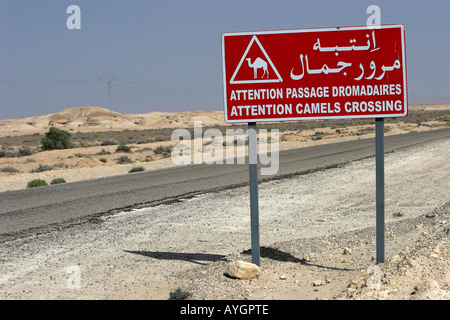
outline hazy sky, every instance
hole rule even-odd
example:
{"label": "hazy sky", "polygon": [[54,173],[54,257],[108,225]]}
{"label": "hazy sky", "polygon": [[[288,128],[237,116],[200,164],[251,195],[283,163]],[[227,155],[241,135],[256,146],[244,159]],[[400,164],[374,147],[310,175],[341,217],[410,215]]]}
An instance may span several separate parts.
{"label": "hazy sky", "polygon": [[[450,102],[450,18],[450,1],[413,1],[376,1],[228,0],[154,0],[88,1],[74,0],[44,1],[0,0],[0,119],[31,116],[57,112],[63,109],[82,106],[95,106],[108,107],[107,83],[98,81],[102,75],[115,74],[119,80],[114,82],[111,98],[113,110],[123,113],[146,113],[156,111],[174,112],[192,110],[223,110],[221,33],[228,32],[365,25],[369,16],[366,12],[368,5],[375,4],[381,8],[381,24],[405,24],[406,31],[408,91],[410,104]],[[81,30],[69,30],[65,24],[71,14],[65,13],[69,5],[77,5],[81,10]]]}

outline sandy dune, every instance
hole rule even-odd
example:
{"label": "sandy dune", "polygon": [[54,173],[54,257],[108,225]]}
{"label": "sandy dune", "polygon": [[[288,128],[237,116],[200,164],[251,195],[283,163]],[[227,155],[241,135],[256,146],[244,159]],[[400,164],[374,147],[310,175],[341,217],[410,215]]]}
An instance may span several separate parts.
{"label": "sandy dune", "polygon": [[123,114],[103,108],[94,106],[81,107],[66,109],[59,112],[40,116],[19,118],[14,119],[0,120],[0,136],[13,135],[20,135],[47,132],[52,125],[61,129],[73,132],[86,132],[107,131],[110,127],[110,119],[112,119],[112,126],[115,131],[126,130],[136,130],[166,128],[171,128],[192,126],[194,120],[201,120],[204,126],[225,125],[223,111],[191,111],[176,113],[158,112],[154,112],[143,114]]}

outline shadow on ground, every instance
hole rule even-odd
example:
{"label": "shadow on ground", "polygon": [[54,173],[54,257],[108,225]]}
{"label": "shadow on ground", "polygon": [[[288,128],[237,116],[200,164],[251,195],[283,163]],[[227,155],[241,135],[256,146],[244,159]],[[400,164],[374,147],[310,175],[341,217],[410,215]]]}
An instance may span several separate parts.
{"label": "shadow on ground", "polygon": [[135,251],[123,250],[128,253],[137,254],[148,257],[157,259],[168,260],[176,260],[185,261],[193,263],[203,265],[207,264],[199,261],[212,262],[221,260],[226,262],[225,255],[214,254],[198,253],[185,253],[173,252],[151,251]]}
{"label": "shadow on ground", "polygon": [[[299,259],[291,254],[280,250],[275,248],[261,246],[260,249],[260,257],[285,262],[290,262],[299,263],[307,266],[311,266],[333,270],[348,271],[352,271],[355,269],[344,268],[340,268],[312,263],[304,258]],[[242,252],[241,254],[248,255],[252,255],[252,251],[253,250],[249,249]]]}

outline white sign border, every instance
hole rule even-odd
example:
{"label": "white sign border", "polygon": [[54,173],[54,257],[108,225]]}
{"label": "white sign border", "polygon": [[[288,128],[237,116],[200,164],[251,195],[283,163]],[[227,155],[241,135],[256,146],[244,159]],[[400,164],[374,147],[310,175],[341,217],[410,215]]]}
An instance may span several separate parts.
{"label": "white sign border", "polygon": [[378,26],[376,28],[384,29],[401,28],[401,43],[403,64],[402,65],[404,94],[403,98],[404,106],[404,110],[402,114],[384,114],[375,116],[371,115],[345,116],[332,116],[310,117],[277,118],[261,119],[253,119],[255,118],[232,120],[228,119],[227,114],[227,93],[226,89],[227,83],[226,77],[225,54],[225,37],[230,36],[257,35],[276,34],[299,33],[338,31],[365,30],[372,30],[365,26],[330,27],[306,29],[290,29],[282,30],[260,31],[228,32],[222,34],[222,64],[223,80],[224,110],[225,122],[230,123],[268,122],[300,121],[317,120],[357,119],[372,118],[406,117],[408,113],[407,73],[406,70],[406,56],[405,33],[405,26],[402,24],[387,24]]}

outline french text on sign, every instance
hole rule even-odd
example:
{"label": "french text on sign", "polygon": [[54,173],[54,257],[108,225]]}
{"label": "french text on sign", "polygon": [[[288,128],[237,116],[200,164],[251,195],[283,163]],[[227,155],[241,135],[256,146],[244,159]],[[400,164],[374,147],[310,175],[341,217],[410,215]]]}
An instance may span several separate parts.
{"label": "french text on sign", "polygon": [[405,29],[403,25],[381,25],[377,30],[366,26],[250,32],[226,33],[222,35],[223,74],[225,118],[226,122],[255,122],[323,119],[404,117],[408,113],[406,70]]}

